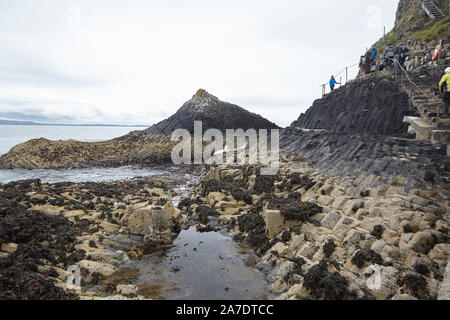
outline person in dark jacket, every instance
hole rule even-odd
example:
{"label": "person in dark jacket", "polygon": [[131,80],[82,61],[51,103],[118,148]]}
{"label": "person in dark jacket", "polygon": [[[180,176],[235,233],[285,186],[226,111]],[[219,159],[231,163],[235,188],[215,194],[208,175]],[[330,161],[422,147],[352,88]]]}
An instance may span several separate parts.
{"label": "person in dark jacket", "polygon": [[405,63],[406,59],[408,56],[409,49],[402,43],[400,43],[397,47],[395,51],[395,56],[396,54],[398,58],[399,66],[397,67],[401,68],[400,67],[404,69],[405,67]]}
{"label": "person in dark jacket", "polygon": [[336,84],[339,84],[340,85],[340,83],[338,83],[335,79],[333,75],[332,75],[329,83],[331,91],[332,92],[333,92]]}
{"label": "person in dark jacket", "polygon": [[360,75],[363,76],[365,75],[365,57],[363,56],[361,56],[359,64],[360,71]]}
{"label": "person in dark jacket", "polygon": [[365,55],[365,73],[366,75],[371,73],[371,65],[372,54],[371,50],[368,50]]}
{"label": "person in dark jacket", "polygon": [[393,67],[393,65],[395,54],[395,48],[393,45],[389,45],[386,49],[384,54],[385,58],[385,62],[384,65],[386,66]]}

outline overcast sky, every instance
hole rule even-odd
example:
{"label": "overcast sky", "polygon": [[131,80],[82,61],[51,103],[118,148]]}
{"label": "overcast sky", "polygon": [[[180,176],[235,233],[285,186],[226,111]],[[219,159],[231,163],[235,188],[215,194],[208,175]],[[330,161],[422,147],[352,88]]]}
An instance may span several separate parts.
{"label": "overcast sky", "polygon": [[38,0],[0,0],[0,118],[9,118],[58,122],[144,124],[152,124],[170,116],[201,87],[222,100],[236,104],[266,117],[282,126],[288,126],[321,95],[320,85],[344,67],[358,62],[360,55],[383,34],[383,25],[389,30],[393,27],[398,0],[326,0],[316,1],[294,0]]}

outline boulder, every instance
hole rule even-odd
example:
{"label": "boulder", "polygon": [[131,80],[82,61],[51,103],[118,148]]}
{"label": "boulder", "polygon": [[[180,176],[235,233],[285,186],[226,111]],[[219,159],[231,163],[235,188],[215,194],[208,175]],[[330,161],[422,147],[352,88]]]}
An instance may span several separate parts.
{"label": "boulder", "polygon": [[18,250],[18,245],[14,243],[4,243],[2,244],[1,245],[1,251],[3,251],[7,253],[13,253]]}
{"label": "boulder", "polygon": [[328,214],[321,222],[322,227],[333,229],[336,224],[337,224],[341,217],[340,215],[334,212],[329,212]]}
{"label": "boulder", "polygon": [[78,263],[78,266],[81,268],[87,269],[89,272],[91,274],[95,272],[100,274],[104,276],[108,276],[112,274],[116,271],[116,269],[113,265],[106,263],[96,262],[88,260],[83,260]]}
{"label": "boulder", "polygon": [[266,225],[266,233],[269,238],[272,238],[279,234],[282,231],[290,227],[301,225],[301,221],[289,220],[285,220],[280,211],[278,210],[271,210],[266,207],[264,209],[263,215]]}
{"label": "boulder", "polygon": [[150,235],[155,232],[163,232],[171,229],[174,224],[181,223],[183,219],[180,210],[174,207],[170,199],[165,199],[166,203],[164,206],[151,205],[143,208],[138,209],[129,215],[126,215],[122,220],[122,226],[131,234],[146,236],[146,235]]}
{"label": "boulder", "polygon": [[433,234],[431,230],[427,230],[429,231],[424,231],[416,233],[409,242],[407,246],[407,249],[412,250],[419,253],[428,254],[430,251],[434,246],[435,239]]}
{"label": "boulder", "polygon": [[116,288],[117,293],[126,297],[135,297],[139,295],[139,288],[135,285],[118,285]]}

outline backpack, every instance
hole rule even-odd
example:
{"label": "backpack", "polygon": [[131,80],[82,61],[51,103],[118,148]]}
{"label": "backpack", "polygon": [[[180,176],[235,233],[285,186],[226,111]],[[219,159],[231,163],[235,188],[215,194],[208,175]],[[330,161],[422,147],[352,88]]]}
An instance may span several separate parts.
{"label": "backpack", "polygon": [[385,53],[386,57],[387,57],[391,58],[395,56],[395,49],[391,46],[387,48]]}

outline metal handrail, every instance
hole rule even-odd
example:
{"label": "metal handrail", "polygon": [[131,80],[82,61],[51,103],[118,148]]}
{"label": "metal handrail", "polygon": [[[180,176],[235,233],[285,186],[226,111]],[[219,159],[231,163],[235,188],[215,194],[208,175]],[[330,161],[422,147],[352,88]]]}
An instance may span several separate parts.
{"label": "metal handrail", "polygon": [[399,59],[395,59],[385,58],[394,62],[394,64],[397,63],[399,68],[402,70],[406,77],[409,82],[419,90],[422,94],[424,96],[427,98],[432,102],[441,102],[429,96],[413,81],[411,79],[407,72],[402,66],[398,60]]}
{"label": "metal handrail", "polygon": [[[360,65],[358,64],[353,64],[355,65],[351,65],[344,68],[338,73],[334,76],[337,77],[343,73],[345,70],[346,72],[346,79],[345,83],[349,82],[348,81],[348,69]],[[326,83],[318,86],[321,87],[322,87],[322,95],[325,95],[326,90],[326,86],[329,84],[328,82]],[[342,77],[340,81],[340,87],[342,84]]]}
{"label": "metal handrail", "polygon": [[[413,81],[411,79],[407,72],[396,58],[394,59],[386,58],[394,62],[394,66],[395,65],[397,64],[399,68],[405,75],[410,84],[420,91],[421,94],[425,97],[431,102],[436,103],[440,103],[440,101],[435,99],[431,97],[426,93]],[[437,123],[439,126],[440,118],[440,107],[438,107],[437,114]],[[412,89],[411,87],[411,92],[410,96],[412,96]]]}

